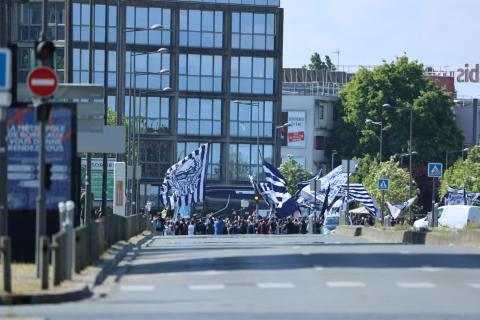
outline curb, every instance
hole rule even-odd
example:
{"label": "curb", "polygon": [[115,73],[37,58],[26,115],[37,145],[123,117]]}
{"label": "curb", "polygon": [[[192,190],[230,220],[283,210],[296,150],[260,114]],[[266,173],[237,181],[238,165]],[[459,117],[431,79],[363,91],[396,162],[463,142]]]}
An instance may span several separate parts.
{"label": "curb", "polygon": [[152,235],[146,235],[135,244],[128,242],[117,252],[115,254],[113,258],[98,265],[99,270],[93,274],[76,276],[73,281],[77,282],[73,288],[57,292],[29,294],[7,294],[0,296],[0,305],[42,304],[72,302],[81,300],[92,296],[92,289],[103,282],[108,275],[126,255],[131,250],[136,247],[139,248],[154,237]]}
{"label": "curb", "polygon": [[467,231],[451,231],[444,233],[440,233],[421,231],[417,231],[409,230],[405,231],[385,230],[377,229],[372,227],[354,226],[338,226],[334,234],[350,236],[362,236],[369,239],[387,243],[421,244],[438,245],[447,245],[454,244],[469,247],[480,248],[480,231],[475,230]]}

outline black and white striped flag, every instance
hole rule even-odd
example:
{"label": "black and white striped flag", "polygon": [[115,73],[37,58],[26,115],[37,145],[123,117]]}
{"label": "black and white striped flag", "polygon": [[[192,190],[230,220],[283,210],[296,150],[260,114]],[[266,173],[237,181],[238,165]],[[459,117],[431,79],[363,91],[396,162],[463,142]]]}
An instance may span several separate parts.
{"label": "black and white striped flag", "polygon": [[175,207],[186,206],[203,201],[209,157],[209,144],[204,144],[168,169],[164,178],[160,193],[161,193],[160,199],[164,206],[169,209],[174,209]]}
{"label": "black and white striped flag", "polygon": [[[378,210],[378,206],[374,200],[362,184],[349,184],[349,196],[350,198],[363,204],[368,211],[374,216],[376,216]],[[346,194],[347,184],[342,184],[340,187]]]}
{"label": "black and white striped flag", "polygon": [[266,175],[266,182],[269,183],[272,190],[276,212],[275,212],[278,217],[282,218],[293,214],[298,211],[297,204],[295,200],[287,190],[287,184],[286,180],[280,172],[274,167],[269,163],[263,160],[263,168]]}

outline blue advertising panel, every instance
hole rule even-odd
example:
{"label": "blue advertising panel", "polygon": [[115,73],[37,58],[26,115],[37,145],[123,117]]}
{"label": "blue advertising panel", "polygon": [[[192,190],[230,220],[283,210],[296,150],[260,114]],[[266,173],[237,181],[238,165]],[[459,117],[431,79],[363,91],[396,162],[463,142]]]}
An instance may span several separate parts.
{"label": "blue advertising panel", "polygon": [[[20,107],[8,108],[7,117],[8,143],[8,204],[9,210],[35,210],[38,191],[38,174],[39,128],[36,118],[36,112],[35,108]],[[70,200],[74,200],[73,168],[75,167],[74,159],[76,151],[75,133],[75,118],[74,109],[66,105],[56,105],[52,108],[46,128],[46,163],[52,164],[51,187],[46,192],[46,210],[54,210],[58,209],[58,202]]]}

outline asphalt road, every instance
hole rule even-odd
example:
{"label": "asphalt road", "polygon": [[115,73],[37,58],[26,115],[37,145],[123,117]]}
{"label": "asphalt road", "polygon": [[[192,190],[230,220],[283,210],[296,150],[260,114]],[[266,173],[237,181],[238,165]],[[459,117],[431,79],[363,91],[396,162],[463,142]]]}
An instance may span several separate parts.
{"label": "asphalt road", "polygon": [[305,236],[249,236],[198,237],[157,237],[147,246],[130,254],[95,292],[92,298],[80,302],[51,305],[0,307],[0,314],[22,317],[36,317],[48,319],[169,319],[341,319],[436,319],[480,319],[480,251],[456,246],[397,245],[367,242],[363,239],[331,235]]}

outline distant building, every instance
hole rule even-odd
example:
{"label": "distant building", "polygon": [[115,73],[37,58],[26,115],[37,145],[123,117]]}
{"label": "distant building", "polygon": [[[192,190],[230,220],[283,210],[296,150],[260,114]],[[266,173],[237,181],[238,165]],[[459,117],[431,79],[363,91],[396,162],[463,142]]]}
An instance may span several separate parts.
{"label": "distant building", "polygon": [[322,70],[292,69],[288,68],[283,70],[282,111],[282,124],[286,123],[290,125],[285,129],[281,129],[282,140],[281,155],[283,160],[287,158],[289,154],[293,155],[294,159],[305,166],[307,170],[315,172],[322,168],[330,168],[331,161],[325,157],[325,151],[328,139],[330,139],[333,127],[335,105],[338,100],[338,95],[343,86],[352,78],[353,74],[341,72]]}
{"label": "distant building", "polygon": [[463,131],[464,135],[464,146],[468,147],[480,144],[480,111],[478,107],[478,99],[456,99],[455,104],[454,111],[457,124],[459,128]]}

